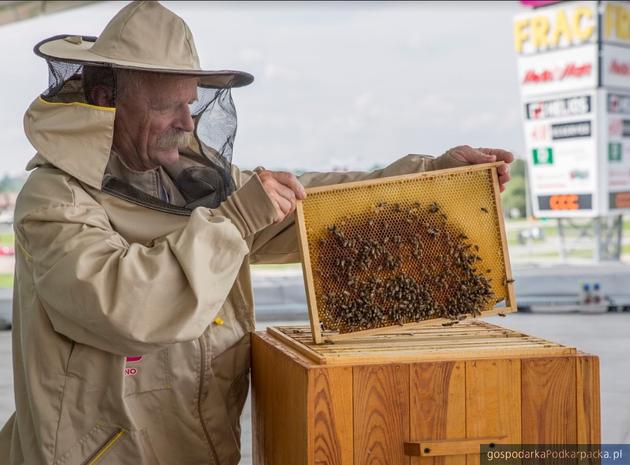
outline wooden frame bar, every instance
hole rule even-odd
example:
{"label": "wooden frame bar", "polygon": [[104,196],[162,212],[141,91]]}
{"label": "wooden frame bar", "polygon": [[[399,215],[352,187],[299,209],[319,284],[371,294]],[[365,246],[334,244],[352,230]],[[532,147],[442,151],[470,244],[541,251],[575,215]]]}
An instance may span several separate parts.
{"label": "wooden frame bar", "polygon": [[[514,312],[517,310],[514,285],[511,269],[501,202],[497,169],[503,162],[480,164],[457,168],[426,172],[332,185],[310,188],[306,190],[309,195],[360,188],[367,188],[397,183],[401,181],[418,180],[471,172],[490,170],[492,181],[492,188],[495,211],[490,213],[496,214],[500,239],[500,244],[506,281],[504,285],[506,293],[505,307],[498,307],[482,312],[482,316],[489,316]],[[308,239],[308,234],[305,217],[304,201],[297,201],[296,220],[308,308],[309,318],[313,340],[317,345],[325,342],[321,326]],[[395,325],[340,334],[326,334],[327,341],[341,341],[369,335],[386,334],[400,330],[401,325]],[[414,329],[437,323],[444,323],[448,320],[435,318],[422,321],[404,324],[403,328]]]}

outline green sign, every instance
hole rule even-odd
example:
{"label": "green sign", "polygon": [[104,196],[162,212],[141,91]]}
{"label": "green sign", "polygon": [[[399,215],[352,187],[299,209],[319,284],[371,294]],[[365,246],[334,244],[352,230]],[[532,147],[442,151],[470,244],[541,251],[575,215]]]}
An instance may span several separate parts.
{"label": "green sign", "polygon": [[534,165],[552,165],[554,161],[553,158],[553,151],[552,147],[547,147],[543,148],[537,148],[533,149],[532,154],[533,152],[533,157]]}
{"label": "green sign", "polygon": [[609,161],[620,162],[622,159],[622,144],[618,142],[609,142],[608,147],[608,157]]}

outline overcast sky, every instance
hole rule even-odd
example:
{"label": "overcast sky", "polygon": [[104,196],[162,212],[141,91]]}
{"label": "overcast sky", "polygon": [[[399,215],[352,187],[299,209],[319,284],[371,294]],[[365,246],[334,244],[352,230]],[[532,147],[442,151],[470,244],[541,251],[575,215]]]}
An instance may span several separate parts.
{"label": "overcast sky", "polygon": [[[203,68],[209,69],[240,69],[252,73],[257,80],[248,87],[232,91],[239,116],[239,127],[235,145],[234,163],[246,167],[328,170],[334,168],[365,169],[377,164],[386,164],[407,153],[439,154],[454,145],[495,146],[522,153],[524,145],[520,117],[520,100],[512,32],[512,16],[527,10],[516,2],[387,2],[232,3],[163,2],[188,23],[194,35]],[[46,63],[32,53],[33,44],[46,37],[62,33],[98,35],[112,16],[127,2],[106,2],[0,27],[2,85],[0,89],[0,127],[3,135],[1,173],[20,174],[33,151],[23,134],[22,117],[27,106],[48,85]]]}

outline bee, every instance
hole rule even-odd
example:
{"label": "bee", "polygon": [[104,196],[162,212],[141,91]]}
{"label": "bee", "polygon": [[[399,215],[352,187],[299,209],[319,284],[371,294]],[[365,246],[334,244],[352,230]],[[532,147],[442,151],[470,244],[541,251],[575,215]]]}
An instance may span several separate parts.
{"label": "bee", "polygon": [[488,209],[484,208],[486,207],[481,207],[481,211],[485,213],[489,213]]}
{"label": "bee", "polygon": [[498,313],[498,316],[502,317],[506,317],[505,313]]}
{"label": "bee", "polygon": [[429,211],[432,213],[436,213],[439,209],[439,205],[438,207],[437,203],[433,202],[434,203],[431,203],[429,207]]}
{"label": "bee", "polygon": [[459,323],[459,320],[451,320],[453,321],[448,321],[444,323],[442,323],[442,326],[452,326]]}

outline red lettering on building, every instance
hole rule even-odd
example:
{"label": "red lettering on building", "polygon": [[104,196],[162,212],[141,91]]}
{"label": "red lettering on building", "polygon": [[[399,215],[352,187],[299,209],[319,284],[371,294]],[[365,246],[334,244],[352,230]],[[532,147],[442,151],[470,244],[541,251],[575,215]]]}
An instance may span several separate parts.
{"label": "red lettering on building", "polygon": [[523,79],[523,84],[534,83],[543,83],[557,81],[561,81],[568,78],[582,78],[590,75],[592,70],[592,64],[586,63],[579,65],[573,63],[569,63],[562,68],[548,69],[544,69],[540,71],[530,70],[527,71]]}
{"label": "red lettering on building", "polygon": [[625,76],[630,76],[630,63],[621,63],[616,60],[611,61],[610,69],[610,73]]}
{"label": "red lettering on building", "polygon": [[554,80],[552,72],[548,70],[545,70],[538,73],[533,70],[528,70],[524,78],[523,83],[532,83],[549,82]]}

